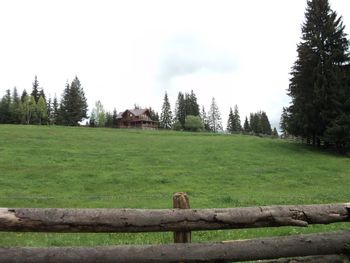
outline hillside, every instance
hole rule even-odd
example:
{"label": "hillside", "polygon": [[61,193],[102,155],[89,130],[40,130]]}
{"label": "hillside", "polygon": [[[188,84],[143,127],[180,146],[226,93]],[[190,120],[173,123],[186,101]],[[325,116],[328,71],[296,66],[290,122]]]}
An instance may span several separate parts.
{"label": "hillside", "polygon": [[[170,208],[172,203],[171,199],[173,192],[184,191],[190,195],[190,200],[192,208],[249,206],[279,204],[300,204],[346,202],[350,199],[348,194],[350,162],[348,158],[315,151],[311,148],[278,140],[239,135],[222,135],[156,131],[125,130],[36,126],[22,126],[0,125],[0,207],[91,207]],[[131,243],[167,242],[171,241],[171,234],[104,234],[86,235],[50,234],[16,234],[0,233],[0,245],[83,245]],[[194,235],[194,241],[244,238],[260,235],[278,235],[309,231],[327,230],[348,227],[348,224],[338,224],[327,227],[321,226],[312,227],[307,230],[288,228],[252,230],[199,232]]]}

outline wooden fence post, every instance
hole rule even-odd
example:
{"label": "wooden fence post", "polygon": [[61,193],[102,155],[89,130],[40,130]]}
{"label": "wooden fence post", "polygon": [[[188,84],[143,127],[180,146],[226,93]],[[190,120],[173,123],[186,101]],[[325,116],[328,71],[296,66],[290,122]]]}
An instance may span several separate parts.
{"label": "wooden fence post", "polygon": [[[184,209],[188,209],[190,208],[189,199],[186,193],[180,192],[173,194],[173,208]],[[191,241],[191,231],[188,231],[184,232],[174,232],[174,243],[190,243]]]}

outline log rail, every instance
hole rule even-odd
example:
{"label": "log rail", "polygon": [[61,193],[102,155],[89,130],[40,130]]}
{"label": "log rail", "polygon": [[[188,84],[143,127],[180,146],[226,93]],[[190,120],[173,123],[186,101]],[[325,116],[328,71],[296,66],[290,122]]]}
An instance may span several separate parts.
{"label": "log rail", "polygon": [[350,204],[304,205],[268,206],[237,208],[213,209],[190,209],[188,197],[185,193],[175,193],[173,200],[173,209],[83,209],[29,208],[0,208],[0,231],[25,232],[89,232],[93,233],[100,232],[162,232],[169,231],[174,232],[174,244],[137,246],[85,247],[59,247],[37,248],[22,247],[0,248],[0,262],[51,262],[55,263],[66,262],[161,262],[228,262],[262,260],[271,260],[266,262],[286,263],[291,262],[348,262],[350,250],[350,229],[340,232],[254,239],[250,240],[228,241],[213,243],[191,243],[191,231],[267,227],[291,226],[306,227],[311,224],[326,224],[350,221]]}
{"label": "log rail", "polygon": [[153,232],[207,230],[288,226],[298,226],[305,227],[311,224],[326,224],[350,221],[350,204],[330,204],[326,205],[271,206],[252,207],[242,208],[212,209],[124,209],[65,209],[43,208],[0,208],[0,231],[41,232]]}
{"label": "log rail", "polygon": [[347,244],[350,240],[350,231],[332,233],[312,234],[295,236],[264,238],[213,243],[191,243],[160,245],[130,246],[92,247],[76,247],[32,248],[0,248],[0,262],[14,263],[17,262],[30,262],[43,263],[50,262],[61,263],[80,262],[91,263],[96,262],[107,263],[132,262],[136,263],[143,262],[150,262],[154,263],[167,262],[234,262],[301,256],[342,254],[348,251]]}

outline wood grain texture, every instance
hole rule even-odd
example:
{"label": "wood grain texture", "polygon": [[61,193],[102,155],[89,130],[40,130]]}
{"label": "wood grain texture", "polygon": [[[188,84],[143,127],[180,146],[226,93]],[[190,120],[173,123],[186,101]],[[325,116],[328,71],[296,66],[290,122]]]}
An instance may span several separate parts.
{"label": "wood grain texture", "polygon": [[291,257],[341,254],[347,251],[350,240],[350,231],[345,231],[341,232],[304,235],[246,240],[216,243],[197,243],[158,245],[134,246],[96,247],[26,248],[0,248],[0,262],[12,263],[27,262],[46,263],[50,262],[55,263],[69,263],[73,262],[96,263],[127,262],[131,263],[148,262],[156,263],[161,262],[227,262],[244,261],[264,259],[276,259],[284,257]]}
{"label": "wood grain texture", "polygon": [[305,227],[311,224],[327,224],[337,222],[345,222],[350,220],[350,204],[330,204],[328,205],[271,206],[252,207],[242,208],[212,209],[158,209],[154,210],[134,209],[71,209],[41,208],[0,208],[0,231],[11,231],[52,232],[151,232],[207,230],[287,226],[300,226]]}

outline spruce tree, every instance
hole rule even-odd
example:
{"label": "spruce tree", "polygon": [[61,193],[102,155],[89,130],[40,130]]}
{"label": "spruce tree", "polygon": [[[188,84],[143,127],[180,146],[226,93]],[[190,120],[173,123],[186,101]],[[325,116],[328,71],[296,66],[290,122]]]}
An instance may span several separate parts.
{"label": "spruce tree", "polygon": [[186,103],[184,94],[181,92],[179,92],[175,108],[175,121],[180,123],[182,129],[184,128],[186,115],[186,107],[187,103]]}
{"label": "spruce tree", "polygon": [[288,94],[292,99],[291,105],[288,109],[288,131],[294,135],[311,138],[314,145],[319,143],[324,136],[326,131],[334,122],[342,111],[340,108],[342,103],[341,94],[340,90],[347,89],[343,86],[341,74],[344,65],[349,61],[348,50],[349,43],[344,32],[344,26],[340,17],[330,7],[328,0],[308,0],[305,16],[305,21],[302,27],[302,39],[297,48],[298,56],[296,61],[292,69],[292,76],[289,87]]}
{"label": "spruce tree", "polygon": [[0,123],[7,124],[11,123],[12,121],[11,105],[12,103],[11,94],[10,90],[6,90],[6,94],[3,97],[0,102]]}
{"label": "spruce tree", "polygon": [[51,124],[49,125],[53,124],[53,111],[51,97],[49,97],[47,104],[47,116],[48,116],[47,118],[48,124]]}
{"label": "spruce tree", "polygon": [[58,110],[58,117],[56,121],[56,124],[64,125],[68,125],[69,123],[69,117],[70,119],[69,111],[70,111],[72,107],[70,101],[70,86],[67,80],[60,102]]}
{"label": "spruce tree", "polygon": [[21,99],[20,99],[22,103],[24,101],[26,96],[28,96],[28,94],[26,90],[24,89],[21,96]]}
{"label": "spruce tree", "polygon": [[112,127],[117,127],[117,111],[115,107],[113,111],[113,116],[112,117],[113,123]]}
{"label": "spruce tree", "polygon": [[197,98],[192,89],[190,94],[186,94],[185,98],[186,110],[186,116],[190,115],[195,116],[199,116],[199,106],[197,102]]}
{"label": "spruce tree", "polygon": [[233,133],[235,132],[234,127],[235,123],[234,125],[235,120],[234,119],[234,115],[231,107],[230,109],[227,125],[227,131],[232,134]]}
{"label": "spruce tree", "polygon": [[20,100],[17,89],[15,86],[12,93],[11,108],[10,106],[11,116],[11,123],[15,124],[19,124],[21,122],[20,111]]}
{"label": "spruce tree", "polygon": [[236,104],[234,108],[233,121],[233,132],[240,133],[242,129],[240,117],[238,107]]}
{"label": "spruce tree", "polygon": [[204,129],[204,131],[210,131],[209,123],[206,111],[205,110],[204,106],[202,106],[201,114],[200,118],[201,117]]}
{"label": "spruce tree", "polygon": [[267,115],[266,112],[262,111],[262,113],[261,111],[259,115],[261,126],[261,133],[262,133],[266,135],[271,135],[272,133],[272,131],[270,123]]}
{"label": "spruce tree", "polygon": [[39,99],[41,95],[42,98],[43,96],[44,101],[47,102],[45,93],[43,88],[41,88],[39,92]]}
{"label": "spruce tree", "polygon": [[105,127],[112,128],[113,126],[113,113],[109,112],[106,112],[105,116],[106,120]]}
{"label": "spruce tree", "polygon": [[259,127],[259,121],[256,114],[252,113],[250,113],[249,124],[250,124],[250,128],[251,132],[256,133],[258,133]]}
{"label": "spruce tree", "polygon": [[149,107],[149,109],[150,117],[152,121],[156,121],[159,122],[159,117],[158,113],[154,110],[153,111],[152,107]]}
{"label": "spruce tree", "polygon": [[37,103],[40,97],[39,84],[37,77],[37,75],[35,75],[35,78],[33,83],[32,84],[32,89],[31,96],[33,96],[35,100],[36,104]]}
{"label": "spruce tree", "polygon": [[59,113],[59,117],[62,121],[63,125],[73,126],[77,126],[84,118],[87,118],[87,111],[88,107],[84,92],[79,80],[76,76],[70,86],[67,81],[66,87],[62,96]]}
{"label": "spruce tree", "polygon": [[289,117],[288,114],[288,109],[285,107],[283,107],[281,116],[279,126],[280,124],[280,128],[282,132],[283,137],[288,135],[288,129],[289,131],[288,124]]}
{"label": "spruce tree", "polygon": [[243,129],[245,133],[249,133],[251,130],[248,120],[247,115],[245,118]]}
{"label": "spruce tree", "polygon": [[162,108],[162,110],[160,118],[160,127],[164,129],[171,129],[172,125],[172,119],[173,119],[170,105],[167,93],[165,93],[164,100]]}
{"label": "spruce tree", "polygon": [[214,132],[218,132],[223,130],[222,129],[221,117],[219,109],[217,105],[214,97],[213,96],[211,103],[210,109],[208,115],[208,120],[210,131]]}
{"label": "spruce tree", "polygon": [[59,106],[56,95],[55,95],[52,105],[52,124],[57,124],[55,125],[59,124]]}

